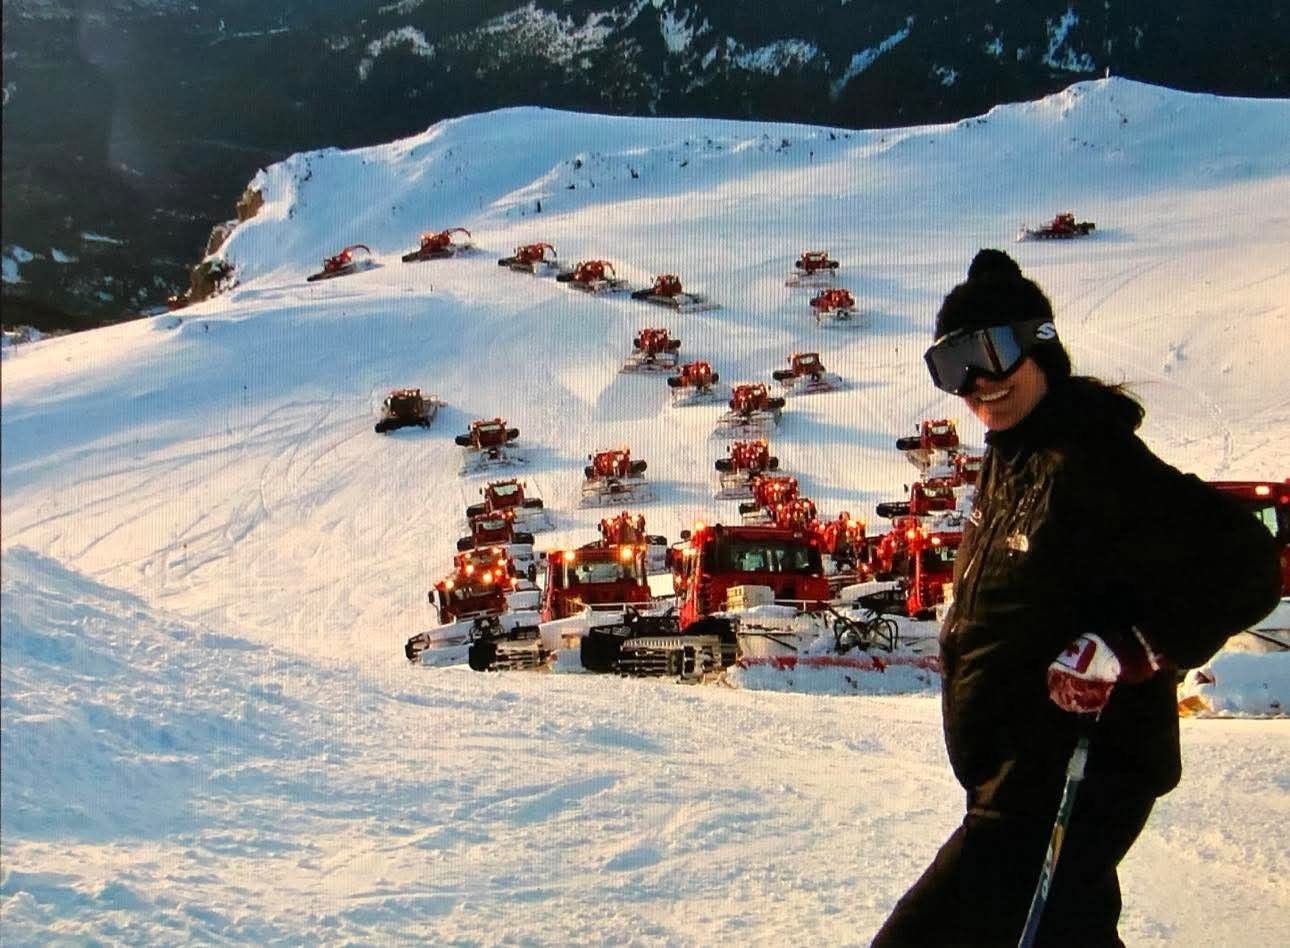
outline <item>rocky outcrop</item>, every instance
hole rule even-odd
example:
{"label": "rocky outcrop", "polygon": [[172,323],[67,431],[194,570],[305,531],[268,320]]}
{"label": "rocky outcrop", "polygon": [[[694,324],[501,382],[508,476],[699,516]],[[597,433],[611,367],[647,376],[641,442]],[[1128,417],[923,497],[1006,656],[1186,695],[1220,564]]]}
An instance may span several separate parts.
{"label": "rocky outcrop", "polygon": [[231,285],[234,269],[230,263],[220,258],[209,258],[192,267],[190,287],[185,302],[192,303],[199,302],[226,289]]}
{"label": "rocky outcrop", "polygon": [[191,269],[189,289],[182,298],[184,304],[199,302],[230,287],[233,282],[234,266],[216,255],[238,225],[254,217],[264,205],[263,193],[257,189],[248,186],[235,204],[236,218],[213,225],[206,244],[203,260]]}
{"label": "rocky outcrop", "polygon": [[203,257],[209,257],[218,251],[239,223],[237,218],[214,225],[208,238]]}
{"label": "rocky outcrop", "polygon": [[264,199],[261,191],[251,187],[247,187],[236,204],[237,222],[244,222],[254,217],[264,204]]}

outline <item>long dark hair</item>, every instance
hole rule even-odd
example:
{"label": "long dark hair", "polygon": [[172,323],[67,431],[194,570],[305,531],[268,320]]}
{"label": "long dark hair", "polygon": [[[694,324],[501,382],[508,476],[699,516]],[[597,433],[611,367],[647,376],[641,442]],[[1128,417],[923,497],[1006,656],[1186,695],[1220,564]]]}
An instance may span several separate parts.
{"label": "long dark hair", "polygon": [[1138,397],[1125,383],[1109,383],[1093,376],[1071,375],[1058,383],[1087,407],[1092,416],[1088,420],[1093,423],[1111,422],[1126,426],[1131,430],[1138,430],[1145,417],[1145,409]]}

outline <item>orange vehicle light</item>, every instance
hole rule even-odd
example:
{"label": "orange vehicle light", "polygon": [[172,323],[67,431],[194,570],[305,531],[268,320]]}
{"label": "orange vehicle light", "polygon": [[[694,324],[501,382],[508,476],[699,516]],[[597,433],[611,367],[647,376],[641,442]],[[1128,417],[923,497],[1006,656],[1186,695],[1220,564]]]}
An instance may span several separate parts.
{"label": "orange vehicle light", "polygon": [[454,582],[450,579],[444,580],[441,584],[445,591],[451,591],[455,586]]}
{"label": "orange vehicle light", "polygon": [[562,556],[563,560],[566,562],[574,562],[576,559],[576,553],[573,551],[565,551]]}
{"label": "orange vehicle light", "polygon": [[1266,496],[1270,495],[1271,491],[1270,487],[1267,485],[1255,485],[1254,491],[1257,496]]}
{"label": "orange vehicle light", "polygon": [[493,576],[492,572],[487,570],[482,573],[481,577],[481,581],[485,584],[491,584],[493,580]]}
{"label": "orange vehicle light", "polygon": [[624,561],[630,561],[634,555],[634,551],[632,547],[628,546],[624,546],[619,548],[619,558]]}
{"label": "orange vehicle light", "polygon": [[476,566],[472,563],[467,563],[464,570],[464,574],[467,576],[473,575]]}

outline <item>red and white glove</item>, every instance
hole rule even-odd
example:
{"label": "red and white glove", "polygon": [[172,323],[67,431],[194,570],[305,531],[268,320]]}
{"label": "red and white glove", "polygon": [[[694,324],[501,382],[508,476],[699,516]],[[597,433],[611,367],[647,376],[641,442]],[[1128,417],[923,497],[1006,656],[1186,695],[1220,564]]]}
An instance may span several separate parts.
{"label": "red and white glove", "polygon": [[1133,684],[1147,680],[1162,667],[1161,660],[1135,628],[1130,635],[1117,641],[1114,647],[1097,634],[1083,634],[1073,642],[1050,664],[1047,674],[1048,689],[1051,700],[1064,710],[1074,713],[1097,713],[1105,707],[1116,684],[1122,682]]}

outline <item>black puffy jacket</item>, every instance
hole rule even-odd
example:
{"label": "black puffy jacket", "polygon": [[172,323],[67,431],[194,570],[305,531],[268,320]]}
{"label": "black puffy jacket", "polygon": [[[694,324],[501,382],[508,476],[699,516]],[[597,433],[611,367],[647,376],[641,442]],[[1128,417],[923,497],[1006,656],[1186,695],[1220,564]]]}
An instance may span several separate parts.
{"label": "black puffy jacket", "polygon": [[[1266,529],[1229,498],[1156,458],[1133,432],[1141,418],[1137,404],[1125,396],[1088,380],[1070,379],[1056,385],[1018,426],[990,435],[972,512],[955,562],[954,601],[941,631],[944,724],[948,752],[956,776],[968,792],[968,810],[983,814],[1050,815],[1082,720],[1050,703],[1045,672],[1058,653],[1081,633],[1094,632],[1115,640],[1136,627],[1161,655],[1180,668],[1202,664],[1231,636],[1267,614],[1280,597],[1277,545]],[[1117,686],[1094,731],[1087,779],[1133,795],[1161,795],[1178,783],[1180,764],[1174,678],[1164,671],[1143,684]]]}

